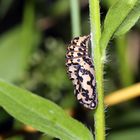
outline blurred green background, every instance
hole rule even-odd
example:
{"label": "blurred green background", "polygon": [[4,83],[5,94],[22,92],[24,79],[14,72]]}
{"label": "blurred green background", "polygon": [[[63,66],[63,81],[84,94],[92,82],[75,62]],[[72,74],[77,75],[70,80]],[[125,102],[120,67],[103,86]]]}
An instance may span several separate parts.
{"label": "blurred green background", "polygon": [[[1,0],[0,3],[0,78],[14,83],[19,86],[34,92],[42,97],[50,99],[60,105],[74,117],[84,123],[88,128],[94,132],[93,123],[91,112],[85,109],[78,104],[73,94],[73,86],[66,73],[65,62],[65,55],[66,49],[72,37],[72,32],[70,10],[70,0]],[[134,27],[125,35],[111,41],[107,50],[107,56],[105,64],[105,95],[122,88],[132,85],[140,80],[139,65],[140,67],[140,21],[138,21]],[[108,140],[140,140],[140,98],[139,98],[111,107],[107,107],[105,111],[106,113],[106,132]],[[0,110],[0,140],[51,140],[54,139],[38,132],[32,132],[23,130],[24,125],[19,122],[6,113],[1,107]],[[89,34],[90,29],[88,0],[79,0],[81,23],[81,35],[85,35]],[[115,2],[110,0],[101,1],[101,20],[104,20],[107,10]]]}

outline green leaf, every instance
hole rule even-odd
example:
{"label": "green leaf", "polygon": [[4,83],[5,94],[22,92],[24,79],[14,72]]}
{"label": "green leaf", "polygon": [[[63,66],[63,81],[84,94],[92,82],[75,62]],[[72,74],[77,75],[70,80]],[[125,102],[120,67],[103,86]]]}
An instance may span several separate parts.
{"label": "green leaf", "polygon": [[117,0],[103,0],[105,1],[101,1],[103,5],[104,6],[108,8],[112,6]]}
{"label": "green leaf", "polygon": [[31,55],[31,53],[33,49],[38,42],[40,38],[40,33],[35,30],[34,25],[34,11],[33,4],[31,3],[27,3],[25,7],[24,14],[24,18],[23,22],[21,26],[11,30],[12,31],[9,31],[0,37],[0,62],[1,66],[0,71],[0,77],[7,80],[12,81],[17,79],[21,77],[23,74],[28,65],[28,62]]}
{"label": "green leaf", "polygon": [[[34,39],[39,39],[39,34],[36,32],[32,32],[32,34],[28,33],[24,33],[24,35],[23,36],[23,31],[21,27],[22,26],[20,26],[6,33],[2,36],[1,35],[0,42],[0,62],[1,66],[0,71],[0,77],[6,80],[12,81],[18,79],[16,78],[20,78],[25,70],[25,69],[28,65],[29,58],[31,54],[31,50],[35,47],[33,40]],[[32,37],[29,36],[31,35]],[[24,41],[26,40],[27,42]],[[30,41],[29,39],[30,37]]]}
{"label": "green leaf", "polygon": [[33,94],[30,92],[9,84],[1,80],[0,81],[0,106],[1,106],[10,114],[14,117],[22,122],[50,135],[50,136],[59,138],[63,140],[93,140],[93,137],[89,130],[83,125],[79,122],[69,116],[58,106],[54,103],[48,100]]}
{"label": "green leaf", "polygon": [[106,16],[104,23],[104,27],[102,32],[101,41],[100,39],[101,47],[101,52],[104,53],[108,43],[110,39],[120,26],[124,21],[129,14],[130,14],[133,9],[134,9],[135,5],[139,0],[117,0],[109,10]]}
{"label": "green leaf", "polygon": [[114,36],[119,36],[124,34],[128,31],[129,31],[131,27],[135,24],[140,17],[140,0],[138,0],[136,4],[135,5],[135,6],[127,16],[118,28],[116,32],[115,31]]}
{"label": "green leaf", "polygon": [[0,77],[7,80],[13,80],[18,77],[19,77],[19,75],[23,72],[21,72],[23,68],[22,67],[23,61],[25,61],[21,59],[21,57],[23,58],[21,54],[21,52],[24,46],[23,47],[19,47],[20,45],[19,40],[20,40],[19,36],[20,36],[21,29],[20,28],[16,28],[6,33],[2,36],[1,35],[0,42],[1,42],[0,45],[0,62],[1,66],[0,73]]}

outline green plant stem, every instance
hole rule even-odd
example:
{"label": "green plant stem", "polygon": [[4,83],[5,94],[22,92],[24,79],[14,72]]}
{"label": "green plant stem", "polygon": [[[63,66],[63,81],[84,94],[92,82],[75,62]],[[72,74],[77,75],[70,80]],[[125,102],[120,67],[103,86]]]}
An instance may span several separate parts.
{"label": "green plant stem", "polygon": [[[116,46],[117,44],[116,49],[117,57],[119,70],[120,78],[121,83],[123,87],[130,86],[133,82],[133,75],[131,67],[129,65],[127,55],[127,45],[128,47],[126,36],[124,35],[116,39]],[[125,71],[125,75],[124,73]]]}
{"label": "green plant stem", "polygon": [[71,18],[72,32],[72,37],[75,37],[80,35],[81,33],[80,26],[81,28],[80,23],[80,13],[79,0],[70,0],[71,10]]}
{"label": "green plant stem", "polygon": [[103,62],[100,49],[100,39],[101,35],[100,20],[100,15],[99,0],[89,0],[90,17],[91,31],[92,36],[91,40],[92,44],[92,54],[95,66],[95,72],[97,84],[98,103],[98,107],[97,108],[94,115],[95,119],[95,136],[96,140],[105,140],[105,123],[104,108],[103,85]]}

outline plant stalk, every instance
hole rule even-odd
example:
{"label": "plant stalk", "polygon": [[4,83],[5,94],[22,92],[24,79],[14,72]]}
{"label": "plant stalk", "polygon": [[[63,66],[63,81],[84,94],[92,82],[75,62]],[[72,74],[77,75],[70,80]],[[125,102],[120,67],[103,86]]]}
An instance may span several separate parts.
{"label": "plant stalk", "polygon": [[81,31],[80,26],[81,28],[80,23],[80,13],[79,0],[70,0],[71,14],[71,18],[72,32],[72,37],[75,37],[80,35],[81,33]]}
{"label": "plant stalk", "polygon": [[95,139],[98,140],[105,140],[105,123],[104,106],[104,99],[103,90],[104,92],[103,83],[103,60],[101,55],[100,40],[101,35],[100,18],[100,13],[99,0],[89,0],[90,19],[91,29],[91,34],[92,54],[93,60],[95,67],[95,72],[97,85],[96,89],[98,96],[98,105],[94,115],[95,119]]}
{"label": "plant stalk", "polygon": [[[126,87],[132,85],[134,80],[133,79],[133,74],[132,69],[129,64],[128,61],[127,52],[128,54],[128,48],[127,37],[124,35],[116,39],[116,49],[118,64],[119,69],[120,81],[123,87]],[[124,73],[125,71],[125,75]]]}

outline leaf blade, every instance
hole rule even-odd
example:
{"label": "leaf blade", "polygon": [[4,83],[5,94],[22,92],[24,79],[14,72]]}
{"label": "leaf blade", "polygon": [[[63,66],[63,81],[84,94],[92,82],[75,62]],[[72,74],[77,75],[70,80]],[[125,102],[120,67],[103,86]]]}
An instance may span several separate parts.
{"label": "leaf blade", "polygon": [[91,134],[87,128],[77,121],[73,119],[69,116],[58,106],[52,102],[44,99],[31,93],[31,92],[24,90],[12,85],[8,84],[0,79],[0,105],[8,112],[17,119],[37,129],[54,137],[55,137],[66,140],[93,140],[92,134]]}
{"label": "leaf blade", "polygon": [[0,72],[0,77],[9,81],[14,81],[22,77],[26,69],[28,68],[29,64],[29,60],[34,48],[37,46],[40,40],[40,36],[41,36],[40,32],[35,28],[34,29],[35,20],[34,4],[32,1],[28,1],[25,5],[23,21],[21,25],[16,27],[9,31],[8,31],[1,36],[0,37],[0,61],[1,65]]}
{"label": "leaf blade", "polygon": [[104,28],[102,32],[100,43],[101,47],[101,53],[104,53],[108,43],[110,39],[113,35],[114,33],[125,19],[129,13],[130,11],[131,13],[131,11],[135,5],[137,1],[138,0],[125,0],[121,1],[119,0],[115,2],[109,10],[106,16],[104,23]]}
{"label": "leaf blade", "polygon": [[117,30],[114,34],[114,36],[119,36],[124,34],[129,30],[130,30],[131,27],[137,22],[140,17],[140,1],[138,0],[136,4],[135,5],[135,6],[128,15],[118,28]]}

